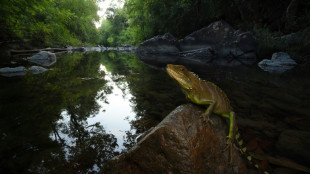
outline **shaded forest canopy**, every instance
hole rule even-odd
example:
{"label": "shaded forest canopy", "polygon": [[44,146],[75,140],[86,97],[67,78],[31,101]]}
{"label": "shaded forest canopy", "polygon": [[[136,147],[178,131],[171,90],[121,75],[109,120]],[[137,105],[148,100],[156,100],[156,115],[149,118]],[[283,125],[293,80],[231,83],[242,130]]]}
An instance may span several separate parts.
{"label": "shaded forest canopy", "polygon": [[217,20],[223,20],[231,24],[234,28],[253,31],[258,36],[277,36],[294,32],[298,32],[309,33],[304,36],[309,37],[310,23],[310,1],[298,0],[253,0],[249,1],[243,0],[139,0],[124,0],[124,4],[123,8],[111,7],[106,11],[106,18],[102,20],[102,25],[98,30],[93,22],[99,20],[97,13],[99,9],[97,3],[101,0],[36,0],[32,1],[20,0],[1,0],[0,5],[1,14],[0,18],[1,30],[0,42],[19,39],[22,40],[27,40],[47,46],[82,45],[93,45],[116,46],[122,44],[132,44],[136,45],[145,40],[156,35],[168,32],[178,38],[182,38],[194,31],[200,29]]}

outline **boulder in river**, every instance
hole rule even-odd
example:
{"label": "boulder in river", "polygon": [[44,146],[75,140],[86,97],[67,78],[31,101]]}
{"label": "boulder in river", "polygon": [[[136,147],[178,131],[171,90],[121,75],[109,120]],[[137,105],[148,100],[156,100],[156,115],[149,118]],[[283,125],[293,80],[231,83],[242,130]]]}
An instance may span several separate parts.
{"label": "boulder in river", "polygon": [[[187,64],[232,66],[247,65],[255,64],[256,58],[255,50],[258,42],[251,32],[243,32],[234,29],[227,23],[223,21],[218,21],[213,23],[208,26],[192,33],[179,41],[169,33],[162,36],[156,36],[141,43],[137,50],[137,56],[144,61],[149,62],[148,58],[152,55],[157,55],[158,62],[173,63]],[[162,55],[166,55],[179,56],[178,58],[168,59]],[[153,59],[151,62],[155,63]]]}
{"label": "boulder in river", "polygon": [[112,174],[116,173],[120,174],[153,173],[169,173],[192,174],[200,173],[217,174],[243,174],[248,173],[246,165],[246,160],[241,157],[237,149],[232,148],[232,160],[230,164],[229,151],[223,151],[226,145],[226,138],[228,130],[227,126],[224,120],[218,116],[211,115],[212,125],[204,123],[200,117],[204,111],[204,109],[191,104],[187,104],[178,107],[173,111],[159,124],[146,135],[130,150],[126,153],[116,157],[107,162],[104,167],[103,172]]}
{"label": "boulder in river", "polygon": [[271,73],[274,73],[279,74],[284,72],[290,69],[295,68],[293,67],[297,64],[296,63],[287,53],[283,52],[278,52],[273,54],[271,60],[267,59],[265,59],[258,63],[258,66],[265,71],[267,71]]}
{"label": "boulder in river", "polygon": [[[223,21],[219,21],[212,23],[208,26],[192,33],[184,38],[180,43],[181,50],[183,51],[194,50],[204,48],[220,49],[217,51],[223,51],[227,49],[232,52],[237,52],[233,50],[237,48],[246,53],[255,51],[257,45],[257,41],[254,37],[251,32],[242,32],[238,30],[233,29],[229,24]],[[224,52],[220,54],[225,54]]]}
{"label": "boulder in river", "polygon": [[122,45],[118,46],[118,51],[125,52],[132,52],[136,50],[136,47],[131,45],[125,44],[120,44]]}
{"label": "boulder in river", "polygon": [[300,45],[304,44],[300,36],[296,33],[289,33],[291,34],[284,35],[280,37],[275,37],[274,39],[275,41],[279,41],[283,43],[281,44],[286,44],[287,46]]}
{"label": "boulder in river", "polygon": [[46,51],[40,51],[40,52],[36,54],[29,58],[28,57],[28,61],[30,61],[30,62],[38,64],[42,66],[50,66],[56,62],[56,55],[53,53]]}
{"label": "boulder in river", "polygon": [[151,54],[163,54],[174,55],[179,53],[180,52],[178,44],[179,44],[177,39],[172,35],[169,33],[167,33],[163,35],[159,35],[147,40],[140,44],[141,45],[137,48],[136,53],[140,55]]}
{"label": "boulder in river", "polygon": [[86,48],[84,47],[72,47],[71,51],[74,52],[85,52],[86,50]]}
{"label": "boulder in river", "polygon": [[31,66],[28,70],[33,74],[39,74],[44,72],[48,70],[48,69],[38,66]]}
{"label": "boulder in river", "polygon": [[10,67],[0,68],[0,73],[1,75],[6,77],[21,76],[26,75],[27,71],[25,67],[21,66],[17,67],[11,68]]}

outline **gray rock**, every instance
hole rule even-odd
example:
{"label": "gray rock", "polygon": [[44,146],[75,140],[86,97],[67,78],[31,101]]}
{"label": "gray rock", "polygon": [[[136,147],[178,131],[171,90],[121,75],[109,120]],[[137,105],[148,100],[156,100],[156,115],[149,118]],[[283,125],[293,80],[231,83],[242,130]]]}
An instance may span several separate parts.
{"label": "gray rock", "polygon": [[218,21],[213,23],[206,27],[192,33],[184,38],[180,43],[180,47],[182,51],[186,51],[199,49],[204,48],[214,47],[214,45],[221,44],[226,40],[228,40],[232,37],[234,30],[232,27],[225,22],[222,21]]}
{"label": "gray rock", "polygon": [[276,41],[280,41],[282,43],[286,44],[288,46],[300,44],[304,44],[301,42],[303,42],[300,36],[299,37],[297,33],[289,33],[291,34],[284,35],[280,37],[278,37],[272,38]]}
{"label": "gray rock", "polygon": [[205,57],[206,61],[204,62],[209,62],[211,64],[226,66],[235,66],[244,64],[249,65],[253,64],[256,60],[256,56],[255,51],[257,45],[257,41],[251,32],[242,32],[235,30],[227,23],[223,21],[217,21],[202,29],[192,33],[183,39],[180,43],[180,47],[182,51],[193,51],[207,48],[212,50],[212,54],[210,54]]}
{"label": "gray rock", "polygon": [[[150,54],[157,55],[157,62],[174,63],[176,62],[188,65],[215,65],[228,66],[251,65],[255,63],[256,59],[255,49],[257,45],[257,41],[254,37],[251,32],[243,32],[233,29],[230,25],[223,21],[217,21],[202,29],[192,33],[180,41],[177,41],[175,37],[168,33],[162,36],[157,36],[143,42],[137,49],[137,56],[147,62]],[[160,55],[171,56],[172,54],[173,58],[167,58]],[[179,56],[176,61],[176,56]],[[156,63],[153,59],[152,62]]]}
{"label": "gray rock", "polygon": [[141,43],[139,47],[137,48],[136,53],[140,55],[151,54],[167,54],[171,55],[179,53],[180,51],[178,47],[178,40],[173,36],[169,33],[167,33],[163,35],[159,35],[152,38]]}
{"label": "gray rock", "polygon": [[22,66],[18,66],[20,67],[9,68],[11,67],[0,68],[0,73],[1,75],[6,77],[21,76],[26,75],[27,71],[26,73],[26,68]]}
{"label": "gray rock", "polygon": [[84,47],[85,49],[85,51],[92,51],[101,52],[101,47]]}
{"label": "gray rock", "polygon": [[85,52],[86,50],[86,48],[84,47],[72,47],[71,51],[74,52]]}
{"label": "gray rock", "polygon": [[267,59],[265,59],[258,63],[258,66],[265,71],[267,71],[271,73],[274,73],[279,74],[284,72],[290,69],[294,68],[294,67],[297,63],[292,59],[290,57],[287,53],[282,52],[278,52],[273,54],[271,60]]}
{"label": "gray rock", "polygon": [[181,52],[179,54],[178,63],[185,64],[188,62],[196,62],[200,64],[207,64],[211,62],[214,58],[215,57],[214,53],[211,48],[204,48],[200,49],[193,50]]}
{"label": "gray rock", "polygon": [[120,47],[134,47],[132,45],[126,44],[120,44],[119,48]]}
{"label": "gray rock", "polygon": [[106,51],[118,51],[118,48],[116,47],[106,47]]}
{"label": "gray rock", "polygon": [[101,48],[100,52],[103,52],[107,50],[107,48],[103,46],[99,47]]}
{"label": "gray rock", "polygon": [[203,123],[203,119],[199,117],[203,114],[204,109],[191,104],[180,106],[170,113],[163,121],[141,138],[139,142],[131,149],[126,153],[119,156],[115,157],[106,163],[102,172],[112,174],[116,173],[121,174],[152,173],[169,173],[192,174],[200,173],[217,174],[247,174],[246,161],[240,156],[239,151],[235,148],[231,148],[231,164],[230,161],[229,150],[223,151],[226,145],[226,138],[228,130],[225,121],[218,116],[214,116],[210,117],[213,124],[211,125]]}
{"label": "gray rock", "polygon": [[56,63],[56,55],[53,53],[45,51],[40,51],[40,52],[29,58],[28,57],[28,61],[34,63],[38,64],[42,66],[50,66],[55,63]]}
{"label": "gray rock", "polygon": [[48,70],[48,69],[38,66],[31,66],[28,70],[33,74],[39,74],[44,72]]}
{"label": "gray rock", "polygon": [[131,45],[122,44],[118,47],[118,51],[125,52],[134,52],[137,48],[136,47]]}
{"label": "gray rock", "polygon": [[149,54],[143,55],[137,54],[137,55],[141,61],[142,60],[145,63],[151,66],[155,66],[154,69],[157,65],[159,67],[164,66],[168,63],[176,64],[180,57],[173,55],[167,55]]}

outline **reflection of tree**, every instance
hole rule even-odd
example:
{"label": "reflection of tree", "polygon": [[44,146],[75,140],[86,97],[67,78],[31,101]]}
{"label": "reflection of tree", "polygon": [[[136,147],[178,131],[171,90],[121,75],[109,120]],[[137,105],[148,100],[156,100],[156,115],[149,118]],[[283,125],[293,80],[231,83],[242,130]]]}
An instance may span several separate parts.
{"label": "reflection of tree", "polygon": [[[106,134],[102,126],[98,123],[92,125],[88,125],[86,121],[80,119],[81,117],[77,113],[78,109],[72,109],[72,107],[68,107],[68,114],[70,118],[68,124],[60,123],[57,127],[58,130],[65,134],[69,136],[73,140],[70,142],[66,142],[62,139],[59,139],[62,144],[63,149],[67,152],[66,157],[67,155],[66,166],[74,171],[79,172],[85,173],[85,171],[89,171],[88,172],[101,168],[105,161],[118,154],[115,150],[117,145],[116,138],[110,134]],[[61,137],[57,130],[54,134],[58,134],[57,137]]]}
{"label": "reflection of tree", "polygon": [[131,103],[133,104],[133,108],[136,113],[136,119],[131,122],[132,127],[136,129],[138,133],[142,132],[151,127],[155,125],[160,121],[173,109],[178,105],[185,102],[184,96],[179,90],[175,90],[171,91],[175,86],[166,74],[165,72],[157,70],[152,69],[144,65],[140,60],[136,58],[134,54],[127,54],[114,52],[110,52],[106,58],[103,63],[112,74],[113,75],[125,75],[125,80],[116,83],[122,83],[126,82],[132,95]]}
{"label": "reflection of tree", "polygon": [[[102,56],[98,53],[88,53],[83,55],[79,54],[65,55],[58,59],[52,70],[40,75],[29,75],[23,78],[7,79],[1,79],[0,92],[0,135],[2,136],[0,146],[0,173],[23,173],[28,172],[41,173],[85,173],[88,171],[92,171],[94,166],[100,167],[105,161],[115,155],[116,141],[113,135],[106,134],[104,130],[99,124],[87,125],[87,118],[97,114],[100,108],[97,99],[105,101],[105,95],[111,93],[111,89],[104,78],[104,72],[98,70]],[[70,118],[69,124],[64,124],[59,121],[62,117],[65,110]],[[74,144],[66,142],[64,135],[70,137]]]}

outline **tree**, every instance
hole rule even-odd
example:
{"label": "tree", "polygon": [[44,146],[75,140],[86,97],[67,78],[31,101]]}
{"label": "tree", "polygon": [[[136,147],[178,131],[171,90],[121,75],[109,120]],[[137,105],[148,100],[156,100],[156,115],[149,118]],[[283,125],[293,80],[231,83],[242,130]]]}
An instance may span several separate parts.
{"label": "tree", "polygon": [[1,10],[0,23],[4,34],[0,38],[2,40],[10,40],[14,39],[29,40],[37,44],[49,46],[60,45],[65,45],[69,44],[74,45],[80,45],[83,43],[91,43],[96,44],[97,42],[98,34],[94,22],[100,20],[97,14],[98,8],[96,0],[36,0],[32,1],[22,0],[2,0],[0,3],[0,12]]}

